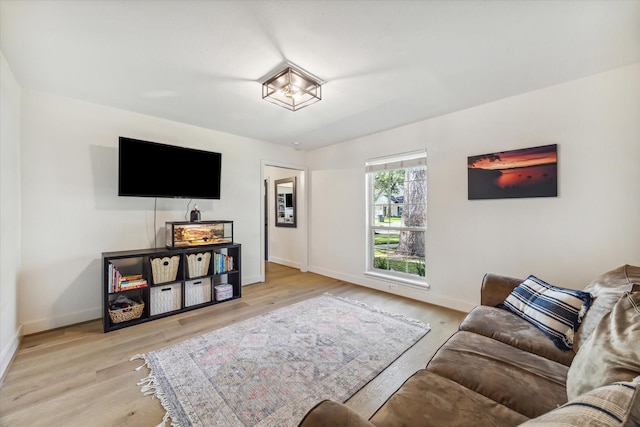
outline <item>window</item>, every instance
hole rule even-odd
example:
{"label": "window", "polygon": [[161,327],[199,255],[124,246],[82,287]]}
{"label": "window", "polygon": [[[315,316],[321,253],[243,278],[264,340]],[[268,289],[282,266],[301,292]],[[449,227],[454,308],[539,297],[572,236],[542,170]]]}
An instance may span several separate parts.
{"label": "window", "polygon": [[367,273],[410,284],[426,287],[426,259],[425,254],[427,210],[427,181],[426,152],[422,151],[384,158],[366,161],[367,197],[367,226],[368,230],[367,249],[368,253],[367,264]]}

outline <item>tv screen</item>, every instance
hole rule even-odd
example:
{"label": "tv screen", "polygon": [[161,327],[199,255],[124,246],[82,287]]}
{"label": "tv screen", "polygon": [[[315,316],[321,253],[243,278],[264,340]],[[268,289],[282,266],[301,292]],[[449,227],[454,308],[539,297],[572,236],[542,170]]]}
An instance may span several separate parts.
{"label": "tv screen", "polygon": [[125,196],[206,199],[220,199],[221,153],[187,148],[128,138],[119,137],[119,161],[118,196]]}

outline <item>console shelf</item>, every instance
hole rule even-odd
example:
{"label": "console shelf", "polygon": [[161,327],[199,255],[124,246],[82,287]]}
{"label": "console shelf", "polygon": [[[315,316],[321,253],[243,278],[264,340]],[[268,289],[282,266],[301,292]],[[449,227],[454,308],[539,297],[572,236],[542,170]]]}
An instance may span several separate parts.
{"label": "console shelf", "polygon": [[[241,298],[241,245],[237,243],[222,244],[175,249],[161,248],[108,252],[102,253],[103,279],[103,330],[106,332],[127,327],[183,312],[235,299]],[[135,301],[140,305],[144,303],[144,308],[137,306],[112,312],[110,309],[117,298]]]}

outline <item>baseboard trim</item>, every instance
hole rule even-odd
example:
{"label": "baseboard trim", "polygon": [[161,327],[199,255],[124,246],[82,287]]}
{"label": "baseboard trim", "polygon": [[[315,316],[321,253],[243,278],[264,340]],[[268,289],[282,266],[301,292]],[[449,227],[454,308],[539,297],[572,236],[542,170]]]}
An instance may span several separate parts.
{"label": "baseboard trim", "polygon": [[101,307],[94,307],[96,308],[65,314],[65,315],[42,319],[30,322],[25,322],[23,325],[23,335],[27,335],[53,329],[93,320],[98,318],[102,318],[102,311]]}
{"label": "baseboard trim", "polygon": [[284,265],[292,268],[301,269],[301,264],[298,262],[281,258],[275,257],[269,257],[269,262],[272,262],[278,264]]}
{"label": "baseboard trim", "polygon": [[380,280],[367,276],[361,276],[346,274],[314,266],[310,266],[309,271],[329,277],[388,293],[405,297],[467,313],[473,309],[477,304],[451,299],[437,294],[433,288],[422,290],[401,283],[390,285],[389,281]]}
{"label": "baseboard trim", "polygon": [[244,286],[256,283],[264,282],[259,275],[255,275],[257,276],[243,277],[242,282],[242,286]]}
{"label": "baseboard trim", "polygon": [[[62,316],[42,319],[24,323],[21,327],[22,329],[22,335],[27,335],[54,329],[71,325],[102,318],[102,311],[101,307],[94,307],[96,308],[66,314]],[[243,281],[242,286],[260,282],[260,276],[253,276],[249,277],[243,277]]]}
{"label": "baseboard trim", "polygon": [[12,338],[6,347],[2,351],[0,355],[0,385],[2,385],[4,381],[6,375],[13,360],[14,359],[20,344],[22,336],[22,325],[17,330]]}

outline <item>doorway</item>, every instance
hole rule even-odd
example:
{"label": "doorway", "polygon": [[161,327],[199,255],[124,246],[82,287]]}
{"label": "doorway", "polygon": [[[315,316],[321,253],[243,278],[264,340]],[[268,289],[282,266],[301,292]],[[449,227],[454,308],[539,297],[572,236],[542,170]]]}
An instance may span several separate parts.
{"label": "doorway", "polygon": [[[299,269],[302,273],[308,271],[308,210],[307,179],[308,175],[307,168],[303,166],[263,160],[261,167],[261,185],[262,189],[261,202],[261,207],[263,226],[261,226],[261,281],[265,281],[265,263],[272,262]],[[297,187],[297,216],[298,220],[295,228],[275,227],[274,183],[276,179],[295,176],[298,182]]]}

